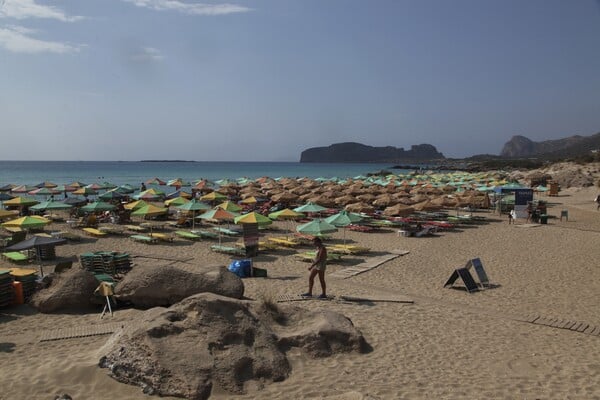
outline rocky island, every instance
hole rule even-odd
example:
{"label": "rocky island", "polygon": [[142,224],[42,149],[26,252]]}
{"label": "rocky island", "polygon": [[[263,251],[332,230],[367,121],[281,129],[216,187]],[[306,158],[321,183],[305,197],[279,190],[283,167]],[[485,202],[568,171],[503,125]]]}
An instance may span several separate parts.
{"label": "rocky island", "polygon": [[444,159],[444,155],[438,151],[433,145],[427,144],[413,145],[410,150],[404,150],[404,148],[398,148],[391,146],[379,147],[375,147],[353,142],[336,143],[326,147],[321,147],[309,148],[301,153],[300,162],[309,163],[349,163],[353,162],[358,163],[421,163]]}

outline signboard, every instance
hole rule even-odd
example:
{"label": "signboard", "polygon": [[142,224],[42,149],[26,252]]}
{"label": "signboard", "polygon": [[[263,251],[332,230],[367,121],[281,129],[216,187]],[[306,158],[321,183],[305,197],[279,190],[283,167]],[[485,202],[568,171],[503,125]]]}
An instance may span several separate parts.
{"label": "signboard", "polygon": [[520,205],[527,206],[528,202],[533,201],[533,190],[531,189],[515,189],[515,206]]}
{"label": "signboard", "polygon": [[246,251],[246,257],[253,257],[258,255],[259,237],[258,224],[242,224],[243,228],[243,238],[244,244]]}

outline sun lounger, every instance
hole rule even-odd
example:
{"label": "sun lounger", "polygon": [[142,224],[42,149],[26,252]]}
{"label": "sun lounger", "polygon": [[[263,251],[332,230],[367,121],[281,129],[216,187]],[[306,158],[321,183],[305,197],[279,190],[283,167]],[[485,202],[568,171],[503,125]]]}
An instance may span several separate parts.
{"label": "sun lounger", "polygon": [[146,232],[147,230],[147,228],[135,225],[125,225],[123,226],[126,230],[130,231],[137,232]]}
{"label": "sun lounger", "polygon": [[371,249],[367,247],[364,247],[352,245],[343,245],[337,244],[339,245],[334,245],[327,247],[328,251],[330,251],[334,253],[353,254],[359,254],[368,253]]}
{"label": "sun lounger", "polygon": [[421,237],[431,235],[435,233],[436,231],[436,227],[432,226],[425,226],[427,227],[423,227],[423,229],[419,231],[414,233],[414,236],[417,237]]}
{"label": "sun lounger", "polygon": [[217,245],[211,245],[211,250],[216,252],[245,257],[246,253],[244,249],[233,247]]}
{"label": "sun lounger", "polygon": [[[299,260],[307,262],[313,262],[316,256],[316,252],[312,251],[306,251],[308,252],[298,253],[293,256],[299,259]],[[342,257],[342,255],[338,253],[332,253],[328,252],[327,257],[327,262],[332,262],[341,261]]]}
{"label": "sun lounger", "polygon": [[191,232],[183,231],[175,231],[174,233],[178,236],[185,239],[195,241],[200,240],[203,238],[201,236]]}
{"label": "sun lounger", "polygon": [[267,238],[268,241],[276,244],[279,245],[287,247],[296,247],[300,245],[301,243],[297,240],[290,238],[272,237]]}
{"label": "sun lounger", "polygon": [[101,226],[97,229],[105,233],[110,234],[121,234],[124,232],[124,228],[121,226],[112,226],[108,225],[110,226]]}
{"label": "sun lounger", "polygon": [[204,230],[192,230],[191,233],[194,234],[198,235],[202,238],[213,239],[218,239],[219,235],[217,233]]}
{"label": "sun lounger", "polygon": [[227,228],[219,227],[213,227],[212,229],[225,235],[230,236],[240,236],[242,233],[240,231],[232,230]]}
{"label": "sun lounger", "polygon": [[70,232],[60,232],[60,237],[66,239],[70,241],[81,241],[82,237],[74,233]]}
{"label": "sun lounger", "polygon": [[130,238],[135,241],[148,244],[153,244],[157,242],[158,240],[149,236],[141,235],[131,235]]}
{"label": "sun lounger", "polygon": [[2,256],[6,258],[8,260],[12,262],[18,263],[21,262],[27,262],[30,258],[25,254],[21,252],[4,252],[6,253],[2,253]]}
{"label": "sun lounger", "polygon": [[163,233],[151,233],[149,236],[153,238],[155,238],[160,241],[169,242],[173,242],[173,237]]}
{"label": "sun lounger", "polygon": [[95,228],[83,228],[83,231],[87,233],[92,236],[98,237],[102,237],[107,235],[107,233],[101,231]]}

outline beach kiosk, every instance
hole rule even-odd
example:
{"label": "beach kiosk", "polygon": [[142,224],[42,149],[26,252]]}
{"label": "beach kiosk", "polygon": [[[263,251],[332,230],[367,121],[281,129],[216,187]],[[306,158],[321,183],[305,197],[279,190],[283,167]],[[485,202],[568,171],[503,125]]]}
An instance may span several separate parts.
{"label": "beach kiosk", "polygon": [[515,200],[514,205],[514,209],[516,218],[527,218],[528,216],[527,207],[529,203],[533,201],[533,189],[525,187],[521,185],[515,183],[511,183],[503,186],[499,186],[494,189],[496,193],[500,194],[501,198],[509,194],[514,193]]}

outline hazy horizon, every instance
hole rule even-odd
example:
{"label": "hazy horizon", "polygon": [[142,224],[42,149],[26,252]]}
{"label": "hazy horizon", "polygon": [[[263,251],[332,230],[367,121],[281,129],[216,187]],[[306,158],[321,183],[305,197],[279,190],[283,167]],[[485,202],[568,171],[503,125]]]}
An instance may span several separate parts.
{"label": "hazy horizon", "polygon": [[409,149],[413,145],[429,143],[448,158],[462,158],[478,154],[497,154],[513,135],[523,135],[534,141],[558,139],[573,135],[590,136],[600,131],[600,0],[513,0],[501,1],[385,0],[369,2],[354,0],[249,0],[240,2],[177,0],[91,0],[83,2],[60,0],[1,0],[0,5],[1,115],[2,119],[0,159],[131,161],[165,159],[204,161],[299,161],[302,150],[344,142]]}

